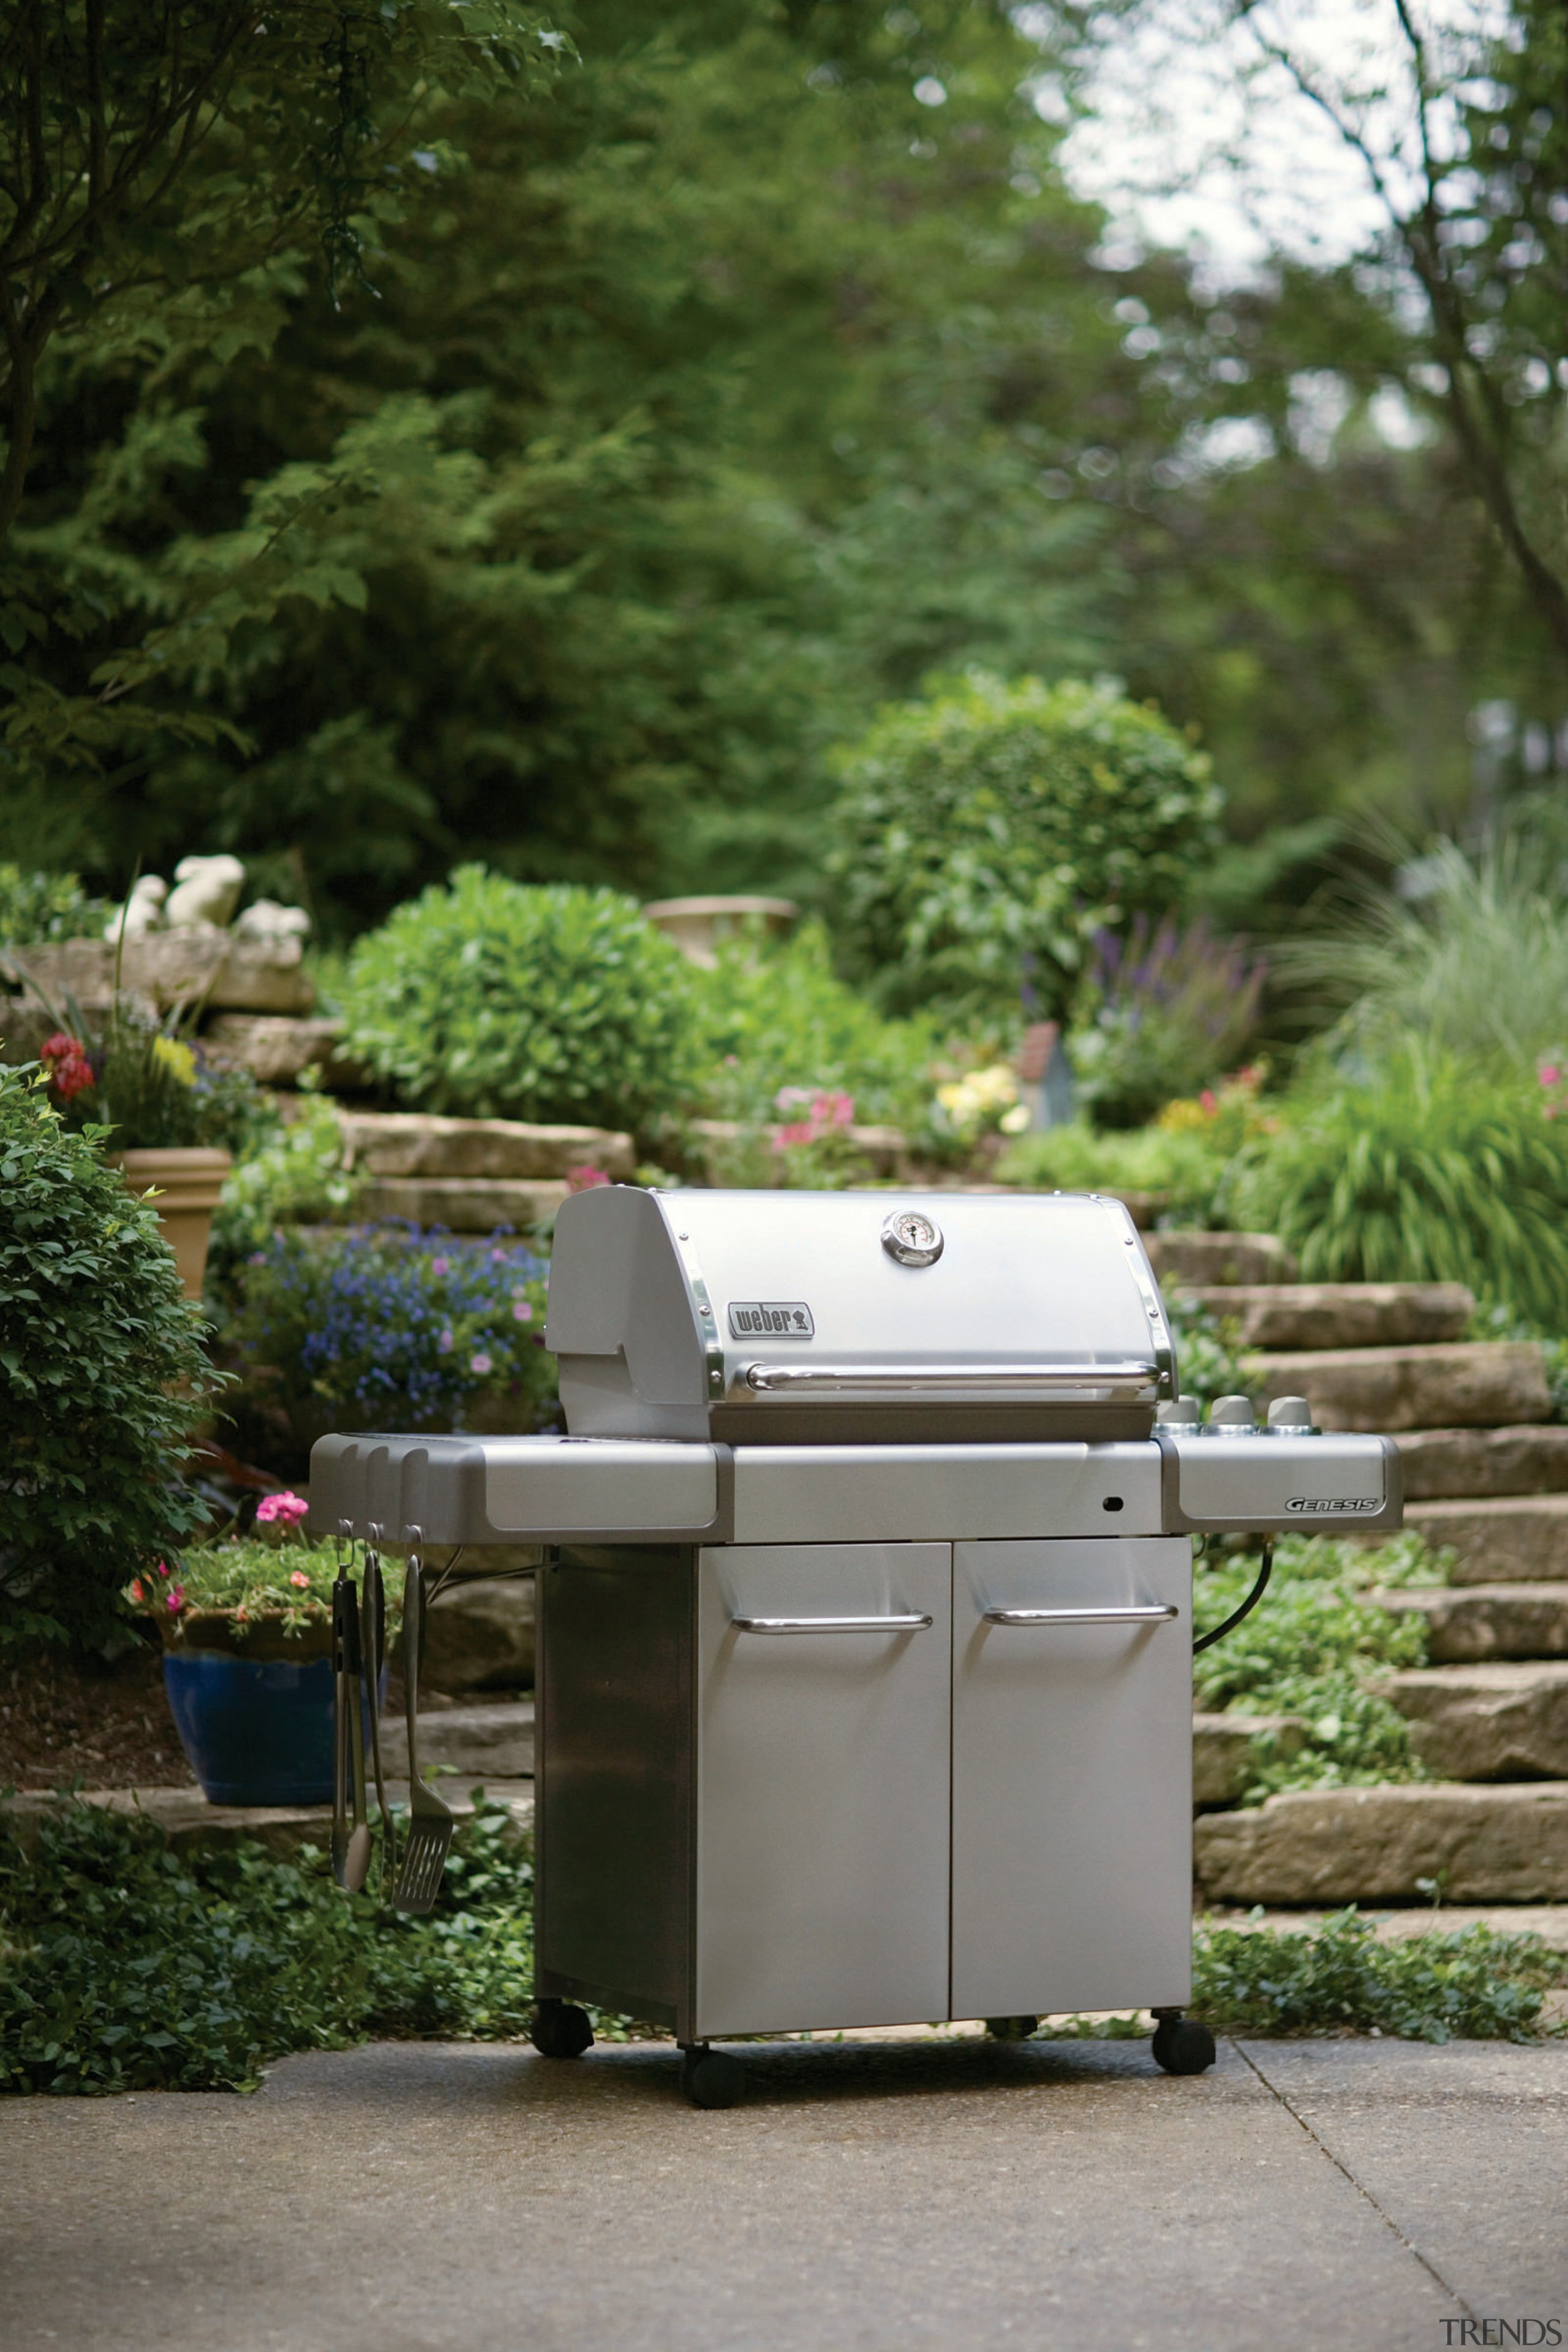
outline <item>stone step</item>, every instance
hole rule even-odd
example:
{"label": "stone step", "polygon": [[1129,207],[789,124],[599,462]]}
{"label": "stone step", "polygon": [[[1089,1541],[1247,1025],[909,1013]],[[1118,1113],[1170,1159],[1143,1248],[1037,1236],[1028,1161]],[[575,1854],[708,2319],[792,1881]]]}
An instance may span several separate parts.
{"label": "stone step", "polygon": [[1399,1433],[1398,1441],[1407,1500],[1524,1496],[1568,1491],[1568,1425],[1549,1423],[1511,1427],[1423,1430]]}
{"label": "stone step", "polygon": [[1318,1423],[1326,1429],[1389,1433],[1426,1429],[1441,1424],[1498,1426],[1548,1420],[1552,1410],[1542,1350],[1534,1342],[1480,1341],[1258,1354],[1249,1388],[1262,1404],[1278,1396],[1306,1395]]}
{"label": "stone step", "polygon": [[369,1223],[380,1219],[406,1219],[425,1226],[438,1225],[456,1233],[489,1234],[502,1226],[522,1231],[556,1212],[570,1194],[566,1181],[531,1181],[499,1179],[371,1179],[362,1182],[355,1196],[354,1214]]}
{"label": "stone step", "polygon": [[1373,1685],[1410,1721],[1412,1747],[1427,1769],[1451,1782],[1568,1779],[1568,1662],[1518,1661],[1432,1666],[1393,1673]]}
{"label": "stone step", "polygon": [[1161,1231],[1145,1234],[1144,1244],[1156,1277],[1162,1284],[1176,1288],[1207,1286],[1280,1285],[1295,1282],[1297,1263],[1283,1243],[1273,1235],[1237,1232]]}
{"label": "stone step", "polygon": [[590,1164],[614,1179],[630,1178],[637,1157],[630,1135],[590,1126],[534,1124],[509,1120],[445,1118],[421,1114],[339,1111],[347,1169],[371,1177],[531,1180],[565,1180],[574,1169]]}
{"label": "stone step", "polygon": [[1490,1785],[1450,1782],[1289,1792],[1270,1798],[1258,1809],[1200,1814],[1194,1824],[1195,1874],[1207,1901],[1234,1905],[1273,1904],[1419,1903],[1436,1886],[1445,1903],[1546,1903],[1568,1900],[1568,1781],[1536,1780]]}
{"label": "stone step", "polygon": [[[459,1772],[510,1780],[531,1778],[534,1770],[534,1703],[528,1699],[420,1710],[418,1735],[422,1770],[437,1765]],[[382,1723],[383,1769],[391,1780],[407,1777],[406,1726],[401,1715],[388,1711]]]}
{"label": "stone step", "polygon": [[1182,1293],[1235,1325],[1240,1346],[1281,1350],[1330,1350],[1447,1341],[1459,1338],[1474,1311],[1474,1294],[1456,1284],[1281,1284],[1195,1286]]}
{"label": "stone step", "polygon": [[1435,1547],[1451,1547],[1458,1556],[1451,1580],[1459,1585],[1568,1580],[1568,1494],[1538,1496],[1498,1496],[1471,1500],[1444,1499],[1406,1504],[1405,1523]]}
{"label": "stone step", "polygon": [[[331,1807],[243,1807],[209,1804],[197,1790],[187,1787],[82,1791],[75,1795],[26,1792],[0,1799],[0,1816],[25,1847],[32,1845],[44,1821],[78,1802],[117,1812],[140,1814],[156,1823],[174,1851],[254,1840],[276,1855],[286,1858],[305,1843],[328,1848],[331,1825]],[[533,1780],[508,1780],[493,1774],[481,1782],[487,1796],[507,1804],[520,1832],[532,1830],[534,1806]],[[459,1818],[472,1814],[478,1780],[443,1779],[438,1784],[443,1800]],[[408,1788],[393,1780],[388,1785],[388,1804],[406,1809]]]}
{"label": "stone step", "polygon": [[1303,1718],[1283,1715],[1195,1714],[1194,1717],[1193,1801],[1195,1809],[1228,1806],[1238,1801],[1251,1771],[1255,1740],[1274,1734],[1279,1753],[1294,1753],[1305,1740],[1309,1727]]}
{"label": "stone step", "polygon": [[1441,1664],[1469,1664],[1491,1660],[1568,1657],[1568,1582],[1518,1582],[1460,1587],[1390,1589],[1377,1591],[1371,1597],[1393,1615],[1418,1615],[1426,1623],[1428,1661]]}

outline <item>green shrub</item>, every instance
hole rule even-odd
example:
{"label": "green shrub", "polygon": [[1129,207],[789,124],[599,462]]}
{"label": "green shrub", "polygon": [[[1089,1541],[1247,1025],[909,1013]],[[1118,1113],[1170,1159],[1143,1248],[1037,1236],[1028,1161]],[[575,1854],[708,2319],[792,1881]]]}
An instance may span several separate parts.
{"label": "green shrub", "polygon": [[711,1116],[762,1125],[789,1117],[792,1105],[777,1101],[782,1091],[849,1095],[857,1121],[912,1127],[925,1115],[931,1094],[931,1068],[940,1041],[924,1021],[890,1021],[834,972],[823,927],[808,922],[781,946],[746,938],[721,942],[715,969],[695,973],[707,1064],[701,1085],[701,1105]]}
{"label": "green shrub", "polygon": [[346,1051],[365,1062],[405,1107],[440,1114],[597,1124],[645,1133],[690,1104],[702,1062],[691,970],[673,943],[643,918],[635,902],[607,889],[522,886],[471,865],[404,906],[353,950],[342,992]]}
{"label": "green shrub", "polygon": [[998,1181],[1032,1189],[1167,1194],[1166,1214],[1178,1225],[1207,1226],[1226,1162],[1201,1131],[1170,1132],[1157,1127],[1100,1134],[1083,1119],[1027,1134],[1010,1146],[996,1165]]}
{"label": "green shrub", "polygon": [[350,1215],[357,1186],[354,1179],[343,1171],[343,1137],[333,1105],[326,1097],[307,1093],[298,1117],[288,1127],[276,1119],[258,1128],[251,1144],[229,1172],[212,1224],[207,1264],[208,1296],[222,1298],[231,1291],[241,1262],[266,1246],[280,1225],[297,1223],[326,1223]]}
{"label": "green shrub", "polygon": [[1506,1305],[1550,1328],[1568,1331],[1568,1126],[1533,1076],[1492,1077],[1411,1041],[1360,1077],[1329,1076],[1300,1098],[1289,1125],[1258,1151],[1237,1179],[1234,1196],[1238,1222],[1279,1234],[1297,1255],[1303,1280],[1449,1280],[1466,1284],[1485,1302]]}
{"label": "green shrub", "polygon": [[506,2038],[526,2031],[532,1992],[531,1858],[504,1807],[479,1799],[473,1818],[459,1822],[437,1910],[418,1920],[384,1909],[372,1895],[346,1898],[329,1876],[324,1856],[305,1848],[296,1861],[275,1861],[255,1843],[173,1854],[152,1823],[82,1806],[45,1823],[32,1852],[0,1832],[0,2091],[89,2094],[136,2090],[254,2089],[266,2062],[295,2050],[339,2046],[367,2035]]}
{"label": "green shrub", "polygon": [[1348,1908],[1305,1933],[1200,1926],[1194,1937],[1192,2011],[1213,2026],[1241,2032],[1268,2034],[1377,2031],[1392,2037],[1442,2042],[1452,2037],[1524,2041],[1539,2022],[1545,1990],[1563,1982],[1568,1968],[1563,1954],[1534,1936],[1500,1933],[1481,1925],[1390,1942],[1378,1940],[1368,1922]]}
{"label": "green shrub", "polygon": [[37,1086],[18,1072],[0,1068],[0,1419],[5,1433],[0,1462],[0,1643],[49,1636],[100,1644],[121,1622],[119,1591],[200,1519],[202,1507],[175,1483],[187,1436],[210,1381],[195,1318],[153,1210],[137,1203],[88,1135],[66,1132]]}
{"label": "green shrub", "polygon": [[1194,1400],[1205,1412],[1219,1396],[1252,1393],[1257,1362],[1237,1348],[1236,1322],[1173,1289],[1165,1294],[1167,1314],[1176,1350],[1181,1394]]}
{"label": "green shrub", "polygon": [[[1426,1632],[1417,1615],[1387,1612],[1367,1598],[1373,1586],[1430,1585],[1445,1580],[1446,1559],[1431,1554],[1417,1536],[1409,1533],[1372,1549],[1328,1538],[1289,1538],[1279,1543],[1271,1584],[1252,1614],[1226,1639],[1194,1661],[1194,1704],[1202,1710],[1295,1715],[1307,1722],[1306,1744],[1293,1750],[1268,1736],[1258,1742],[1244,1801],[1256,1802],[1282,1789],[1407,1781],[1427,1778],[1412,1750],[1407,1721],[1369,1685],[1388,1670],[1425,1663]],[[1246,1554],[1223,1558],[1201,1570],[1194,1585],[1194,1630],[1206,1633],[1239,1605],[1255,1580],[1258,1561]]]}
{"label": "green shrub", "polygon": [[1026,983],[1046,1013],[1064,1013],[1073,999],[1089,941],[1102,929],[1125,930],[1140,913],[1157,916],[1182,900],[1193,869],[1213,847],[1220,802],[1206,759],[1152,708],[1125,701],[1111,684],[1010,682],[977,671],[927,700],[889,709],[845,761],[837,870],[847,938],[877,994],[890,1008],[1016,1022]]}
{"label": "green shrub", "polygon": [[68,939],[101,936],[110,911],[107,902],[89,898],[74,874],[58,874],[25,869],[13,863],[0,862],[0,948],[30,946]]}

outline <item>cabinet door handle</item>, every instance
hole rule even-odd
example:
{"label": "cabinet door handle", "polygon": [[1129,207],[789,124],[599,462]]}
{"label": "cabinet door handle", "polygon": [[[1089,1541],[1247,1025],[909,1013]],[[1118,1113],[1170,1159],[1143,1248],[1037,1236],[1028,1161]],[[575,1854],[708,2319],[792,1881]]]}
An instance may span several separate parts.
{"label": "cabinet door handle", "polygon": [[985,1622],[1015,1627],[1063,1626],[1089,1623],[1153,1623],[1176,1619],[1180,1612],[1175,1605],[1150,1603],[1123,1606],[1087,1606],[1036,1609],[995,1607],[983,1612]]}
{"label": "cabinet door handle", "polygon": [[853,1615],[806,1617],[769,1617],[740,1614],[731,1619],[731,1627],[740,1632],[768,1635],[906,1632],[929,1629],[934,1622],[929,1613],[905,1612],[882,1615]]}

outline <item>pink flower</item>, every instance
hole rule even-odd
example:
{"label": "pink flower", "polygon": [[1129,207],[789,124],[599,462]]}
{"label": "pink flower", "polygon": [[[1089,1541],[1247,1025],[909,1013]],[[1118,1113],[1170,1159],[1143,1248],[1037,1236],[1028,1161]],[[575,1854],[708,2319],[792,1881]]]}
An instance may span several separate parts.
{"label": "pink flower", "polygon": [[309,1589],[310,1581],[309,1573],[299,1570],[290,1572],[289,1580],[293,1587],[300,1589]]}
{"label": "pink flower", "polygon": [[238,1604],[233,1613],[237,1622],[248,1622],[248,1610],[242,1604]]}
{"label": "pink flower", "polygon": [[450,1262],[446,1256],[437,1256],[431,1260],[431,1271],[434,1276],[445,1276],[450,1270]]}
{"label": "pink flower", "polygon": [[573,1192],[610,1184],[612,1181],[606,1172],[590,1164],[585,1163],[567,1170],[567,1180]]}
{"label": "pink flower", "polygon": [[39,1056],[51,1087],[63,1102],[94,1084],[94,1076],[82,1041],[62,1031],[50,1035],[40,1048]]}
{"label": "pink flower", "polygon": [[1552,1064],[1543,1064],[1539,1067],[1538,1074],[1539,1081],[1544,1087],[1553,1087],[1562,1083],[1563,1074],[1559,1066]]}
{"label": "pink flower", "polygon": [[515,1320],[525,1323],[532,1319],[532,1307],[526,1301],[517,1301],[512,1307],[512,1316]]}
{"label": "pink flower", "polygon": [[157,1564],[157,1573],[163,1579],[167,1580],[170,1572],[164,1561],[160,1559]]}
{"label": "pink flower", "polygon": [[816,1094],[811,1104],[812,1119],[825,1126],[846,1127],[852,1123],[854,1113],[853,1097],[845,1092],[825,1093]]}
{"label": "pink flower", "polygon": [[184,1603],[184,1591],[183,1586],[176,1584],[172,1586],[166,1599],[166,1606],[170,1612],[177,1613]]}
{"label": "pink flower", "polygon": [[306,1499],[290,1491],[285,1491],[265,1496],[258,1504],[256,1515],[257,1523],[264,1525],[277,1524],[288,1528],[297,1527],[307,1516],[310,1507]]}
{"label": "pink flower", "polygon": [[786,1086],[779,1088],[774,1097],[774,1107],[780,1113],[808,1104],[812,1098],[811,1090],[801,1087]]}
{"label": "pink flower", "polygon": [[809,1120],[782,1127],[774,1136],[773,1149],[782,1150],[794,1146],[812,1143],[819,1130]]}
{"label": "pink flower", "polygon": [[1212,1089],[1205,1088],[1200,1094],[1199,1100],[1202,1108],[1206,1114],[1213,1116],[1217,1112],[1218,1106],[1215,1095]]}
{"label": "pink flower", "polygon": [[489,1374],[492,1369],[492,1360],[487,1353],[479,1352],[473,1355],[470,1360],[470,1371],[481,1377]]}
{"label": "pink flower", "polygon": [[454,1334],[448,1328],[440,1333],[437,1340],[438,1351],[444,1353],[450,1352],[454,1345]]}

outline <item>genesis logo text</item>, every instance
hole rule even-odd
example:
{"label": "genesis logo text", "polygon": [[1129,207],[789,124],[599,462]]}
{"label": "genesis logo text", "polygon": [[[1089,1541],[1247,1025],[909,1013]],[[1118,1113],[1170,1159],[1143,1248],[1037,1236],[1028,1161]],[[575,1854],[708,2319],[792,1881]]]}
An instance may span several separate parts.
{"label": "genesis logo text", "polygon": [[1287,1499],[1285,1508],[1292,1514],[1342,1514],[1359,1515],[1374,1514],[1384,1507],[1382,1498],[1369,1497],[1343,1498],[1300,1496]]}

